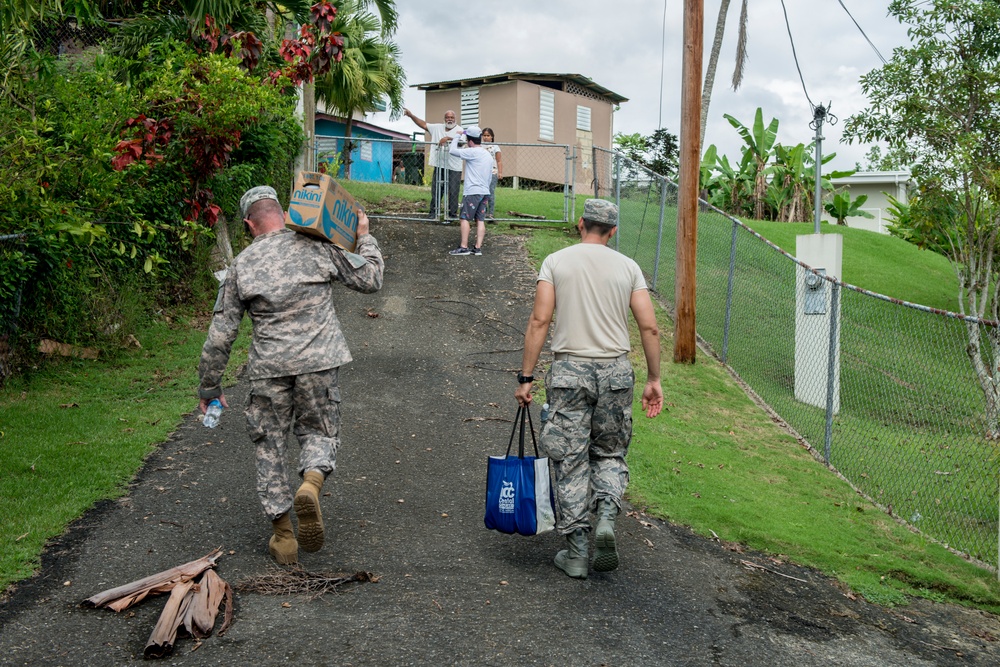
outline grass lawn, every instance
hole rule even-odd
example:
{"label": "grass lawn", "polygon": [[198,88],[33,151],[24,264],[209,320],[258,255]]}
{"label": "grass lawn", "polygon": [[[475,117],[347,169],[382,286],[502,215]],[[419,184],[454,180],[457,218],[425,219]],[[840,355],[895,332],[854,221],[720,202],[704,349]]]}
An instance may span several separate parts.
{"label": "grass lawn", "polygon": [[[38,566],[40,553],[47,540],[62,533],[66,526],[99,500],[122,496],[146,456],[175,429],[185,415],[198,408],[193,389],[197,386],[196,364],[207,330],[193,319],[156,322],[137,337],[143,348],[126,350],[111,359],[54,361],[25,377],[11,379],[0,392],[0,517],[0,590],[21,579],[31,576]],[[247,338],[244,333],[234,346],[232,369],[237,369],[247,357]]]}

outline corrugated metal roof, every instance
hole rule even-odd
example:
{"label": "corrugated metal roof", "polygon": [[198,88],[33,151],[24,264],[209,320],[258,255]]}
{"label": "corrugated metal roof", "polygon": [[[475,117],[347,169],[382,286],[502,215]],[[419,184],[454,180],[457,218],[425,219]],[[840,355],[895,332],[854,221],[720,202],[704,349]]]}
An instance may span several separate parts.
{"label": "corrugated metal roof", "polygon": [[541,73],[507,72],[507,73],[477,77],[466,78],[447,81],[430,82],[410,85],[421,90],[439,90],[500,83],[507,81],[523,80],[528,81],[553,81],[572,82],[607,98],[617,105],[629,99],[596,83],[584,75],[569,73]]}
{"label": "corrugated metal roof", "polygon": [[[407,140],[411,139],[411,135],[394,130],[384,128],[362,120],[355,119],[352,124],[355,128],[363,128],[376,133],[382,134],[390,138]],[[315,113],[315,119],[331,122],[346,124],[346,119],[341,116],[320,112]]]}

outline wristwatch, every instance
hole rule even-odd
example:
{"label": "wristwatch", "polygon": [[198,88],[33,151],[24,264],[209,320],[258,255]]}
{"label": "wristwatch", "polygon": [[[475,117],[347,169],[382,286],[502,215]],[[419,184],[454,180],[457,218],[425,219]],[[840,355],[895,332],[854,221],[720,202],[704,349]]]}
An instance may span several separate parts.
{"label": "wristwatch", "polygon": [[517,381],[519,384],[530,383],[534,382],[534,376],[532,375],[525,376],[518,370],[517,377]]}

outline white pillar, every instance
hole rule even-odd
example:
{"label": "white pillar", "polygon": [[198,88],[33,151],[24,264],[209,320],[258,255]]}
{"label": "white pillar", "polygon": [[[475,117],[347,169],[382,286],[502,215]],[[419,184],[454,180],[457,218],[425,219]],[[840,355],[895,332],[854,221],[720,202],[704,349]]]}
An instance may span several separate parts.
{"label": "white pillar", "polygon": [[[827,394],[829,383],[829,365],[832,294],[831,284],[824,280],[816,280],[816,276],[802,267],[796,266],[795,360],[795,399],[825,410],[827,406]],[[825,275],[839,279],[842,274],[842,255],[843,237],[839,234],[812,234],[797,236],[796,241],[796,258],[815,269],[822,269]],[[839,413],[839,322],[843,318],[838,314],[837,336],[834,344],[833,413]]]}

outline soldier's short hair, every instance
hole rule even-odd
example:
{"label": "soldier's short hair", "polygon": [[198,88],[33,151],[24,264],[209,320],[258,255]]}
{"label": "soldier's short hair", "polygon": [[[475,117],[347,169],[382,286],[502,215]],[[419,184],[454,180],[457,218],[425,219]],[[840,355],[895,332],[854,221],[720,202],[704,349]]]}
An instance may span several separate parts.
{"label": "soldier's short hair", "polygon": [[241,198],[240,203],[240,207],[241,219],[245,219],[248,215],[250,209],[253,204],[264,199],[270,199],[280,204],[278,197],[274,189],[269,186],[256,186],[246,191]]}

